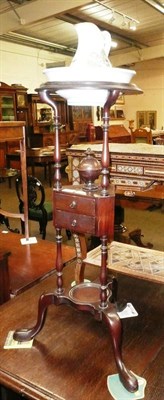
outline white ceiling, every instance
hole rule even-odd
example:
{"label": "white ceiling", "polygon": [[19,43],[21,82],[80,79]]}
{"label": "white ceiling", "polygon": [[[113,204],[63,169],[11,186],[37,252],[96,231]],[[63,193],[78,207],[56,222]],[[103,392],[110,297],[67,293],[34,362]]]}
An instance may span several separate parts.
{"label": "white ceiling", "polygon": [[[85,0],[6,0],[0,0],[0,39],[42,48],[46,48],[50,51],[57,52],[72,56],[77,46],[77,36],[74,27],[75,23],[87,21],[93,22],[101,28],[109,31],[112,35],[112,39],[118,42],[118,48],[111,50],[111,55],[112,63],[117,66],[131,64],[140,60],[158,58],[164,57],[164,0],[95,0],[91,1]],[[110,8],[115,10],[139,21],[136,31],[131,31],[128,26],[122,26],[123,18],[120,14],[115,14],[116,19],[111,24],[110,17],[111,12]],[[162,10],[157,10],[160,5]]]}

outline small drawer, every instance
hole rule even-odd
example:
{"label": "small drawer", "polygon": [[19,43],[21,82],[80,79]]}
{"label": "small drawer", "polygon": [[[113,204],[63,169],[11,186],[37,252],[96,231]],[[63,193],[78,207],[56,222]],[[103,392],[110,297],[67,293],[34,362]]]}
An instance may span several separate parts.
{"label": "small drawer", "polygon": [[88,234],[94,235],[95,233],[95,217],[83,215],[81,215],[74,213],[72,216],[72,213],[59,210],[55,210],[54,219],[54,226],[60,228],[68,229],[71,231]]}
{"label": "small drawer", "polygon": [[55,208],[63,211],[67,211],[71,213],[84,214],[90,216],[95,216],[95,200],[96,199],[83,196],[68,194],[60,192],[54,192],[54,206]]}

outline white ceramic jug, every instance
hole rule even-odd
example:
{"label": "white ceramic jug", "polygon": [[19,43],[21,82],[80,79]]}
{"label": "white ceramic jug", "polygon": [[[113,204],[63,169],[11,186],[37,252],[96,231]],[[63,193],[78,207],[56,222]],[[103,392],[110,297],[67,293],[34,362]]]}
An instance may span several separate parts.
{"label": "white ceramic jug", "polygon": [[110,50],[111,44],[111,36],[109,32],[105,31],[102,32],[97,26],[92,23],[85,22],[87,23],[81,23],[74,25],[77,32],[78,38],[78,46],[74,57],[71,64],[72,67],[77,67],[78,65],[81,67],[89,67],[93,68],[98,67],[110,67],[111,65],[110,60],[109,62],[108,55]]}

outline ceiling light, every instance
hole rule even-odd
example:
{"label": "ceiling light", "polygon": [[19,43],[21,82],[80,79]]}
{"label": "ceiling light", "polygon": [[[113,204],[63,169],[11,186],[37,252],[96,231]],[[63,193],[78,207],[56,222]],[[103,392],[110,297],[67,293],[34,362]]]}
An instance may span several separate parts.
{"label": "ceiling light", "polygon": [[133,31],[137,30],[136,29],[136,22],[133,20],[132,19],[129,23],[129,29]]}
{"label": "ceiling light", "polygon": [[117,42],[112,40],[111,43],[111,47],[113,48],[117,48],[118,44]]}
{"label": "ceiling light", "polygon": [[111,10],[111,12],[108,17],[108,21],[110,22],[114,22],[115,20],[115,14],[113,10]]}
{"label": "ceiling light", "polygon": [[121,25],[123,27],[127,26],[128,24],[127,20],[125,15],[123,15],[123,19]]}
{"label": "ceiling light", "polygon": [[103,7],[104,7],[110,11],[109,16],[108,14],[108,19],[109,23],[114,22],[116,19],[117,21],[117,15],[123,17],[123,21],[121,25],[122,26],[126,26],[126,25],[132,30],[136,30],[137,26],[138,23],[139,25],[139,21],[115,9],[114,9],[103,3],[99,0],[93,0],[97,3]]}

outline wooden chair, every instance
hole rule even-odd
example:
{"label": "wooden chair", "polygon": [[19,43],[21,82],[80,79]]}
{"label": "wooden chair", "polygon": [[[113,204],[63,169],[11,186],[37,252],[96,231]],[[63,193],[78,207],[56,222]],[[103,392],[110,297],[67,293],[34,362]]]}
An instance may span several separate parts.
{"label": "wooden chair", "polygon": [[[48,221],[52,221],[53,217],[52,204],[50,201],[48,202],[45,201],[45,192],[44,187],[40,181],[35,177],[31,176],[27,176],[27,180],[28,202],[28,219],[33,221],[37,221],[39,222],[40,230],[40,234],[42,234],[42,239],[45,239],[46,235],[46,229]],[[16,178],[16,190],[19,201],[19,209],[20,213],[22,213],[24,209],[24,202],[22,192],[22,180],[21,176],[20,176]],[[22,228],[22,232],[24,235],[25,231],[25,226],[23,220],[21,223]]]}
{"label": "wooden chair", "polygon": [[134,143],[145,143],[152,144],[153,142],[152,138],[152,134],[151,130],[149,131],[148,131],[145,129],[140,128],[138,129],[137,129],[133,132],[131,134],[131,142]]}

